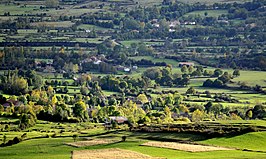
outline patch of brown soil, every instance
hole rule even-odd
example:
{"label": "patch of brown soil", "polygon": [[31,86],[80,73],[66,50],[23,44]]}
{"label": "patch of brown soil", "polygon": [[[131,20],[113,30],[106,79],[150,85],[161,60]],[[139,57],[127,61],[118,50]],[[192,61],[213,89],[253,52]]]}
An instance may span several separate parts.
{"label": "patch of brown soil", "polygon": [[92,139],[94,140],[82,141],[75,142],[69,143],[65,143],[68,145],[76,147],[81,147],[90,146],[97,145],[108,144],[116,142],[117,141],[105,139]]}
{"label": "patch of brown soil", "polygon": [[142,154],[132,151],[115,148],[111,148],[109,149],[91,150],[87,150],[73,151],[72,154],[72,159],[159,159],[157,158]]}
{"label": "patch of brown soil", "polygon": [[155,141],[152,141],[142,144],[142,146],[149,146],[154,147],[167,148],[171,149],[187,151],[192,152],[199,152],[208,151],[225,150],[234,150],[232,149],[221,147],[208,146],[202,145],[186,144],[182,143],[168,142],[161,142]]}

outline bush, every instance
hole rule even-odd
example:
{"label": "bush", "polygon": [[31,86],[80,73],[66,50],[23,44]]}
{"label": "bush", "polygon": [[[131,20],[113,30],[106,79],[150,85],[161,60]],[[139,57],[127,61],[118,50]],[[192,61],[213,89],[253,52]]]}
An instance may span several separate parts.
{"label": "bush", "polygon": [[178,121],[191,122],[189,118],[185,117],[181,117],[174,120]]}
{"label": "bush", "polygon": [[17,144],[22,141],[22,139],[18,137],[15,137],[13,140],[13,144]]}
{"label": "bush", "polygon": [[51,135],[52,138],[56,138],[57,136],[57,134],[55,133]]}
{"label": "bush", "polygon": [[127,137],[126,136],[122,136],[122,141],[125,142]]}

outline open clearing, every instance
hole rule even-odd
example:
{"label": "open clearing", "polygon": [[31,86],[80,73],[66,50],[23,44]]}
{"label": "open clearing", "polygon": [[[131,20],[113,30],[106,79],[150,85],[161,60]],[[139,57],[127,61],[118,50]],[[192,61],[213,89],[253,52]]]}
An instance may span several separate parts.
{"label": "open clearing", "polygon": [[149,146],[153,147],[166,148],[178,150],[193,152],[200,152],[209,151],[226,150],[234,150],[232,149],[221,147],[208,146],[202,145],[186,144],[182,143],[168,142],[163,142],[152,141],[142,144],[142,146]]}
{"label": "open clearing", "polygon": [[62,27],[68,28],[66,27],[70,27],[75,23],[73,23],[70,21],[65,21],[61,22],[39,22],[31,23],[32,26],[43,27],[41,26],[52,27],[60,27],[64,28]]}
{"label": "open clearing", "polygon": [[142,154],[135,152],[127,150],[124,150],[116,148],[109,148],[111,149],[93,150],[89,150],[73,151],[72,155],[72,159],[111,159],[109,158],[116,159],[156,159],[155,157],[151,157],[147,155]]}
{"label": "open clearing", "polygon": [[77,147],[81,147],[90,146],[97,145],[108,144],[116,142],[117,141],[105,139],[93,139],[95,140],[81,141],[70,143],[68,143],[66,144],[72,146]]}

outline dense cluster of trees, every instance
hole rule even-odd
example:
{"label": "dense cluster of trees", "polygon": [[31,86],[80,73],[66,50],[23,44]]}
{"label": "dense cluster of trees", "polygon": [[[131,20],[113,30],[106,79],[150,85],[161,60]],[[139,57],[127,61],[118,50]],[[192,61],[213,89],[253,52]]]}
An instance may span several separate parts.
{"label": "dense cluster of trees", "polygon": [[171,66],[167,66],[163,68],[150,68],[146,70],[143,74],[143,76],[148,78],[152,80],[155,80],[156,84],[164,86],[187,86],[189,83],[189,79],[188,75],[184,74],[182,76],[175,74],[172,73]]}
{"label": "dense cluster of trees", "polygon": [[[38,119],[53,121],[80,122],[86,121],[103,122],[110,116],[126,116],[131,124],[162,123],[170,123],[174,121],[195,121],[223,119],[265,119],[266,111],[264,106],[258,105],[252,108],[230,108],[218,103],[222,101],[234,102],[238,101],[225,95],[215,95],[212,102],[207,101],[205,105],[189,104],[189,96],[200,96],[193,87],[188,88],[184,96],[176,92],[152,92],[157,94],[152,97],[150,88],[155,88],[160,86],[173,87],[183,87],[189,85],[190,78],[203,77],[216,78],[213,80],[209,79],[204,82],[202,86],[219,88],[224,87],[235,77],[240,75],[238,68],[250,68],[260,70],[266,70],[266,61],[264,48],[265,40],[264,28],[266,0],[260,1],[256,0],[242,4],[232,3],[207,5],[198,3],[194,4],[187,4],[170,0],[164,0],[161,7],[137,7],[125,13],[125,17],[120,14],[98,13],[84,14],[78,17],[59,16],[59,21],[71,20],[77,23],[70,28],[58,29],[58,33],[48,33],[49,27],[38,28],[38,33],[43,33],[50,37],[55,37],[69,32],[79,37],[95,37],[106,34],[92,29],[85,35],[75,32],[79,24],[90,24],[114,30],[114,34],[108,39],[104,40],[94,48],[83,49],[78,44],[70,49],[64,46],[38,50],[30,47],[5,47],[0,52],[0,68],[13,71],[6,71],[0,78],[0,88],[4,93],[18,96],[12,96],[9,101],[2,96],[0,98],[0,114],[10,115],[19,117],[19,129],[25,129],[34,125]],[[154,62],[150,60],[132,60],[130,56],[158,56],[158,51],[168,58],[176,60],[193,60],[199,63],[217,67],[231,67],[235,69],[232,75],[219,69],[210,71],[200,66],[182,66],[180,75],[173,73],[172,66],[164,62]],[[4,22],[0,24],[0,28],[9,29],[7,32],[11,35],[16,35],[19,28],[33,28],[29,23],[41,21],[38,17],[32,18],[17,17],[16,22]],[[117,66],[124,68],[131,65],[152,66],[163,66],[149,68],[138,77],[120,76],[110,75],[118,73]],[[52,66],[55,77],[59,72],[64,78],[74,80],[71,84],[66,80],[59,80],[55,79],[43,81],[41,76],[34,71],[42,71]],[[135,39],[158,39],[149,42],[162,42],[161,47],[155,44],[151,46],[144,43],[133,43],[126,48],[118,40],[133,40]],[[228,14],[217,17],[208,17],[207,10],[225,9],[228,10]],[[186,13],[200,10],[206,10],[205,16],[181,17]],[[59,0],[45,0],[46,8],[58,8]],[[173,31],[169,31],[170,27],[169,23],[180,17],[179,25],[175,27]],[[73,86],[81,91],[77,94],[67,95],[69,86]],[[195,28],[181,27],[187,22],[193,22],[204,27],[195,26]],[[103,76],[93,76],[85,73],[91,71],[110,74]],[[104,96],[103,89],[120,93],[108,97]],[[229,20],[242,19],[243,23],[235,24]],[[260,85],[251,89],[260,92],[264,92]],[[210,94],[206,92],[206,98],[213,98]],[[211,55],[204,56],[200,54],[211,53]],[[18,101],[20,105],[14,105],[14,101]],[[176,42],[172,39],[184,39]],[[40,62],[33,59],[45,59]],[[194,51],[186,46],[193,46]],[[243,46],[241,49],[232,46]],[[243,84],[239,88],[248,87]],[[15,138],[14,144],[19,141]],[[187,56],[184,52],[190,52]],[[202,46],[209,46],[203,49]]]}

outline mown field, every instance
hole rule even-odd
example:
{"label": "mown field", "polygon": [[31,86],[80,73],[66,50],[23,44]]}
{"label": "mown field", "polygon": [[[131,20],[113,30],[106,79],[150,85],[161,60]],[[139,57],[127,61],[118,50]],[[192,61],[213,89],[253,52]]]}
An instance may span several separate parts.
{"label": "mown field", "polygon": [[[97,149],[118,148],[135,151],[137,152],[155,157],[163,157],[169,159],[180,159],[186,158],[190,159],[207,158],[223,159],[221,158],[234,159],[240,159],[244,158],[249,159],[264,159],[266,156],[266,152],[250,152],[242,151],[242,149],[247,149],[255,151],[266,151],[264,144],[266,140],[265,136],[265,132],[259,132],[251,133],[233,137],[223,138],[215,138],[207,140],[199,141],[197,143],[203,144],[220,146],[231,147],[236,148],[241,150],[220,151],[202,152],[188,152],[177,150],[173,150],[165,148],[157,148],[153,147],[141,146],[140,145],[150,140],[142,139],[148,136],[161,137],[183,140],[194,139],[202,139],[202,137],[195,135],[178,133],[174,134],[164,133],[158,133],[154,134],[121,132],[118,132],[105,135],[100,135],[91,137],[91,139],[95,138],[100,139],[115,139],[120,140],[122,135],[128,135],[126,142],[117,142],[110,144],[91,146],[77,148],[65,145],[65,143],[72,142],[74,141],[71,137],[49,138],[36,139],[24,141],[18,144],[9,147],[5,147],[0,149],[0,158],[3,159],[9,158],[12,159],[22,159],[26,158],[39,159],[44,158],[59,159],[63,159],[70,158],[71,151],[76,150],[90,150]],[[82,140],[81,136],[78,140]]]}
{"label": "mown field", "polygon": [[234,3],[235,2],[242,3],[250,1],[251,0],[188,0],[190,1],[182,0],[178,0],[185,3],[191,3],[191,4],[199,2],[202,3],[208,4],[221,3]]}
{"label": "mown field", "polygon": [[198,11],[190,12],[184,15],[184,17],[195,16],[193,17],[201,16],[199,17],[204,17],[206,12],[208,14],[205,16],[216,17],[217,17],[223,14],[227,14],[229,12],[226,10],[200,10],[202,11]]}

